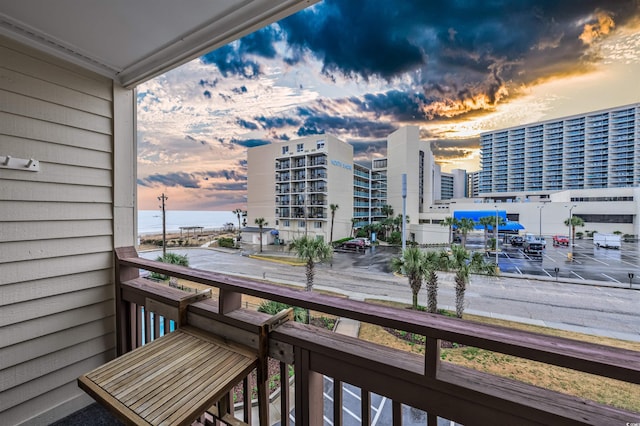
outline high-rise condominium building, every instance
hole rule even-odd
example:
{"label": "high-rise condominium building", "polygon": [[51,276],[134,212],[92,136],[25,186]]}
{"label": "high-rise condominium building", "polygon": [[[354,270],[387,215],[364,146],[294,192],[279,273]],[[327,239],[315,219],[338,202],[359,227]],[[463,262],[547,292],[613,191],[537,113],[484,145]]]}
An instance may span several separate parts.
{"label": "high-rise condominium building", "polygon": [[331,237],[332,205],[338,206],[333,217],[333,240],[351,235],[352,228],[383,220],[386,216],[383,206],[390,205],[395,216],[403,212],[402,185],[402,175],[406,175],[406,213],[411,223],[418,224],[420,215],[429,209],[435,200],[444,197],[463,197],[466,178],[464,170],[454,170],[450,173],[441,173],[433,158],[429,142],[419,140],[419,127],[411,126],[402,128],[389,135],[387,143],[387,157],[372,159],[371,168],[354,162],[352,146],[330,135],[315,135],[296,140],[252,148],[248,150],[248,221],[250,225],[259,217],[264,218],[278,233],[280,239],[287,241],[305,235],[324,238],[327,242]]}
{"label": "high-rise condominium building", "polygon": [[640,103],[525,125],[481,134],[481,170],[479,186],[479,193],[492,193],[526,191],[543,191],[627,187],[640,186]]}

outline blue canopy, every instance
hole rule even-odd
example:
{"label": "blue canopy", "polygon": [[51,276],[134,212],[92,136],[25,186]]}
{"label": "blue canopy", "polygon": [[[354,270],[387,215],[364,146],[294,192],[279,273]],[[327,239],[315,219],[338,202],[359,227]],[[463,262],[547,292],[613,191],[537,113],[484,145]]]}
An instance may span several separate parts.
{"label": "blue canopy", "polygon": [[[464,218],[471,219],[478,223],[480,218],[489,216],[494,217],[496,216],[496,211],[486,210],[481,210],[479,211],[454,211],[453,217],[458,220]],[[498,210],[497,215],[504,220],[507,224],[498,226],[498,231],[516,231],[526,229],[518,222],[512,221],[508,221],[506,210]],[[484,229],[484,226],[477,224],[473,229]],[[493,230],[493,226],[488,226],[488,230]]]}

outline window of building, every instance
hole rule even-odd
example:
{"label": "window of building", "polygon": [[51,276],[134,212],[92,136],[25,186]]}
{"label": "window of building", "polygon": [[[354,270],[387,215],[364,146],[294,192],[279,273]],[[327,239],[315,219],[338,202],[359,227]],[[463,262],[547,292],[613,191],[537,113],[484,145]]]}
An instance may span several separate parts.
{"label": "window of building", "polygon": [[288,153],[289,151],[289,147],[287,146],[283,146],[282,149],[282,153],[283,155]]}
{"label": "window of building", "polygon": [[290,225],[289,220],[284,220],[283,222],[283,226],[285,227],[289,227]]}
{"label": "window of building", "polygon": [[322,222],[318,221],[317,221],[315,222],[314,223],[314,228],[317,229],[322,229]]}
{"label": "window of building", "polygon": [[302,143],[298,143],[296,147],[297,147],[297,152],[303,152],[304,148],[304,144]]}
{"label": "window of building", "polygon": [[323,149],[325,146],[325,141],[323,140],[318,140],[317,143],[317,149]]}
{"label": "window of building", "polygon": [[300,228],[304,228],[305,226],[305,221],[299,221],[298,223],[298,227]]}
{"label": "window of building", "polygon": [[275,226],[278,226],[279,222],[279,220],[275,220]]}
{"label": "window of building", "polygon": [[628,224],[633,223],[633,215],[619,214],[574,214],[574,216],[578,216],[583,219],[584,222],[591,223],[626,223]]}

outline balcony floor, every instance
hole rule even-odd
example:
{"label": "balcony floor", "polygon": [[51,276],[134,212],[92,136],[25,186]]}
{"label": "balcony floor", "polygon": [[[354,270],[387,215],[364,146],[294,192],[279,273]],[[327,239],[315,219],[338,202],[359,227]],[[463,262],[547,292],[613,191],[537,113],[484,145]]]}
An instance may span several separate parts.
{"label": "balcony floor", "polygon": [[125,425],[112,415],[104,408],[96,403],[90,405],[54,423],[50,426],[84,426],[88,425],[97,426],[123,426]]}

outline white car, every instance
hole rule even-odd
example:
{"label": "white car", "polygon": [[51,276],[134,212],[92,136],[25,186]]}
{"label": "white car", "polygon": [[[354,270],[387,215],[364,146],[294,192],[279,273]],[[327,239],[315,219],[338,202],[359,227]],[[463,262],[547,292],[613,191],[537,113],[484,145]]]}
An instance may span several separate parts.
{"label": "white car", "polygon": [[371,246],[371,242],[369,238],[363,237],[358,237],[354,239],[358,240],[363,241],[365,247],[369,247]]}

